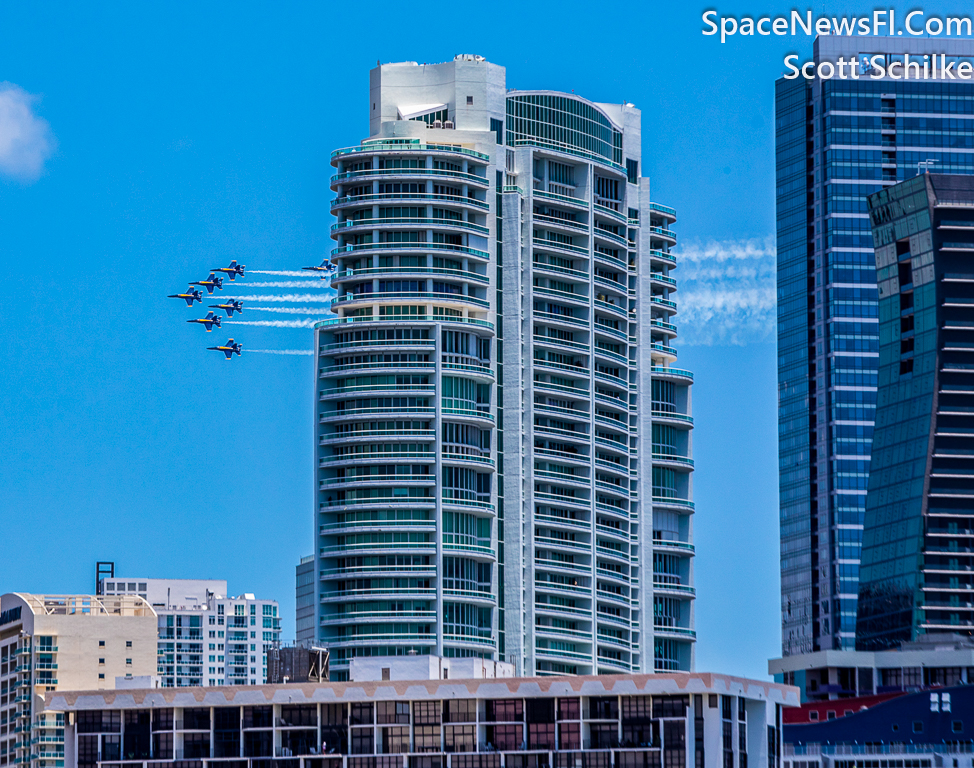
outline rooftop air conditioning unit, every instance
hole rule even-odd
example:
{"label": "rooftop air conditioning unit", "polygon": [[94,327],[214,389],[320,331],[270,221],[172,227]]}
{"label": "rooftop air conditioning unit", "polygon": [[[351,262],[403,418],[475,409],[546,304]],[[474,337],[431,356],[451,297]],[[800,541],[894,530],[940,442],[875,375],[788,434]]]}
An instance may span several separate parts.
{"label": "rooftop air conditioning unit", "polygon": [[454,122],[450,120],[448,120],[443,123],[443,127],[446,129],[454,129]]}
{"label": "rooftop air conditioning unit", "polygon": [[435,128],[443,128],[443,124],[442,120],[435,120],[433,124],[434,129]]}

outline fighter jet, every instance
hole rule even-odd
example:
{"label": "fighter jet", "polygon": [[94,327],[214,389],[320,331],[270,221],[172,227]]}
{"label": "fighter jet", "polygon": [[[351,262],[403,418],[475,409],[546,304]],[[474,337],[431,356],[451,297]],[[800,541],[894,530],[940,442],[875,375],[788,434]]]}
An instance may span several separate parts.
{"label": "fighter jet", "polygon": [[209,294],[214,293],[214,288],[218,288],[222,290],[224,278],[215,276],[215,273],[211,273],[208,278],[202,281],[192,281],[190,285],[197,285],[205,287]]}
{"label": "fighter jet", "polygon": [[229,299],[224,303],[213,305],[208,305],[209,307],[223,309],[226,313],[227,317],[232,317],[234,312],[235,311],[242,314],[243,309],[241,300]]}
{"label": "fighter jet", "polygon": [[225,345],[206,348],[209,350],[214,350],[223,352],[226,356],[226,360],[230,360],[233,354],[235,353],[240,357],[242,346],[240,343],[234,343],[234,341],[231,337]]}
{"label": "fighter jet", "polygon": [[210,311],[205,318],[187,320],[186,323],[198,323],[204,325],[207,332],[211,331],[214,325],[219,329],[221,326],[221,318]]}
{"label": "fighter jet", "polygon": [[326,260],[319,266],[314,266],[302,267],[303,270],[322,272],[321,278],[325,279],[337,271],[337,265],[331,262]]}
{"label": "fighter jet", "polygon": [[238,265],[236,260],[232,260],[227,268],[214,268],[212,272],[221,272],[227,274],[232,282],[236,275],[244,276],[245,265]]}
{"label": "fighter jet", "polygon": [[167,296],[170,298],[177,298],[184,299],[190,307],[192,306],[194,301],[202,302],[202,294],[200,290],[191,288],[188,288],[186,293]]}

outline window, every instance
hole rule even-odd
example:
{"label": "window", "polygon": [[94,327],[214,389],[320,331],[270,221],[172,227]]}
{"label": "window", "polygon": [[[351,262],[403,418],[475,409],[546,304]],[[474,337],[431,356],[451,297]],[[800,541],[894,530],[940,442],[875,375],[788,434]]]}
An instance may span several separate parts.
{"label": "window", "polygon": [[809,720],[812,721],[818,721],[819,719],[819,712],[813,710],[809,712]]}
{"label": "window", "polygon": [[351,730],[351,754],[373,754],[373,728],[356,728]]}
{"label": "window", "polygon": [[473,752],[476,748],[476,726],[472,725],[461,725],[459,726],[447,726],[444,730],[444,747],[447,752]]}
{"label": "window", "polygon": [[923,721],[913,721],[913,733],[923,733]]}
{"label": "window", "polygon": [[517,699],[511,700],[491,700],[487,701],[487,722],[517,722],[523,720],[523,700]]}
{"label": "window", "polygon": [[126,658],[125,662],[126,666],[132,666],[132,659],[130,658]]}
{"label": "window", "polygon": [[386,681],[390,681],[390,668],[382,668],[381,673],[381,680]]}
{"label": "window", "polygon": [[132,642],[133,641],[130,640],[126,641],[126,647],[128,648],[132,648],[133,646]]}
{"label": "window", "polygon": [[440,701],[419,701],[413,703],[413,721],[415,725],[435,725],[440,723]]}
{"label": "window", "polygon": [[436,725],[434,726],[414,726],[414,750],[417,752],[440,752],[440,727]]}
{"label": "window", "polygon": [[385,754],[397,754],[409,752],[409,727],[391,727],[381,729],[380,751]]}
{"label": "window", "polygon": [[576,698],[560,698],[558,701],[558,720],[578,720],[580,713],[580,701]]}
{"label": "window", "polygon": [[953,733],[963,733],[963,725],[962,721],[958,720],[954,720],[951,724],[951,729]]}
{"label": "window", "polygon": [[373,707],[372,703],[356,703],[351,705],[351,725],[371,725],[373,722]]}
{"label": "window", "polygon": [[476,700],[462,699],[444,700],[444,716],[443,718],[445,722],[474,722],[476,719]]}
{"label": "window", "polygon": [[99,673],[98,675],[98,679],[101,680],[105,679],[105,674],[103,673]]}
{"label": "window", "polygon": [[99,658],[98,660],[98,664],[100,665],[104,665],[105,663],[105,658]]}
{"label": "window", "polygon": [[409,702],[387,701],[377,703],[376,707],[377,713],[377,722],[381,724],[409,724]]}
{"label": "window", "polygon": [[103,640],[99,640],[98,642],[98,646],[101,647],[105,647],[105,641]]}
{"label": "window", "polygon": [[469,105],[473,105],[473,96],[468,95],[466,98],[466,104]]}
{"label": "window", "polygon": [[638,169],[639,165],[638,161],[626,158],[626,163],[627,179],[630,184],[638,184],[638,177],[639,173]]}

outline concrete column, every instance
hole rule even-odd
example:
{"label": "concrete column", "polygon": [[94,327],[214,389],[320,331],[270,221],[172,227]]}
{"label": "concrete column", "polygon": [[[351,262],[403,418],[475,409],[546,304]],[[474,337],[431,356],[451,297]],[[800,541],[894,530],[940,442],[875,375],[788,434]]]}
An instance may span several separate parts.
{"label": "concrete column", "polygon": [[435,405],[434,428],[435,466],[435,522],[436,552],[435,556],[436,590],[436,645],[435,654],[442,657],[444,628],[443,617],[444,610],[443,599],[443,575],[444,571],[442,506],[443,486],[442,438],[443,428],[442,403],[442,325],[437,323],[432,326],[435,339],[434,349],[435,359],[435,392],[434,401]]}

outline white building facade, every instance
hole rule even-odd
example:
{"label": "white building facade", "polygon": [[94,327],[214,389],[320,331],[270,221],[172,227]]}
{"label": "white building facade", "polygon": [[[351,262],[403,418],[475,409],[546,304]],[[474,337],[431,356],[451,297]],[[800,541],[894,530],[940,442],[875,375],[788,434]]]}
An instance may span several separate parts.
{"label": "white building facade", "polygon": [[278,601],[259,600],[250,592],[235,597],[227,596],[227,582],[220,580],[157,579],[112,577],[102,579],[98,584],[100,594],[113,595],[132,593],[145,597],[158,615],[158,657],[157,672],[164,687],[260,684],[266,681],[267,674],[267,651],[282,640]]}
{"label": "white building facade", "polygon": [[332,204],[337,318],[317,327],[317,642],[330,648],[333,674],[342,679],[352,657],[421,654],[511,661],[520,674],[589,674],[692,669],[694,648],[690,372],[675,367],[674,209],[651,202],[649,180],[641,175],[640,111],[629,104],[598,104],[572,94],[506,90],[504,68],[472,55],[440,65],[388,64],[371,71],[370,139],[333,153]]}

